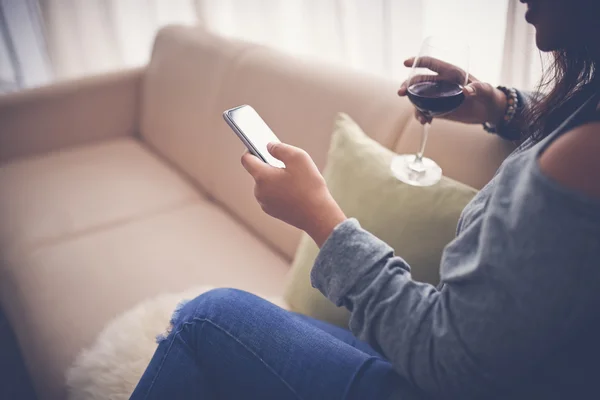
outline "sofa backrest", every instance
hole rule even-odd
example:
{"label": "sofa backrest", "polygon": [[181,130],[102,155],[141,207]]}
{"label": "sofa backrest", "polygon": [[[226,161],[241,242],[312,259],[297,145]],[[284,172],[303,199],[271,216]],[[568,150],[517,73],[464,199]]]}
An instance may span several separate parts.
{"label": "sofa backrest", "polygon": [[[293,258],[300,232],[265,215],[253,198],[253,181],[239,164],[244,147],[223,121],[222,111],[243,104],[251,104],[271,127],[281,140],[308,150],[320,169],[324,167],[334,118],[337,112],[346,112],[361,125],[365,132],[388,148],[414,151],[420,128],[411,122],[413,110],[409,103],[396,95],[397,83],[351,71],[299,60],[261,46],[215,36],[200,28],[170,26],[160,31],[155,42],[153,54],[144,80],[140,127],[142,138],[158,153],[181,170],[210,198],[219,203],[289,259]],[[433,134],[428,153],[439,159],[449,176],[479,187],[486,182],[497,168],[506,148],[493,138],[480,132],[479,128],[471,130],[441,122]],[[495,157],[484,154],[490,147]],[[475,149],[482,154],[470,154]]]}

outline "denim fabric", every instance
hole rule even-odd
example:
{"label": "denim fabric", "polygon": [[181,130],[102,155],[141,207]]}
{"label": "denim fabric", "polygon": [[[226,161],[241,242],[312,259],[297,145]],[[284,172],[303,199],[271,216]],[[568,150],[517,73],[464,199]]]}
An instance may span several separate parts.
{"label": "denim fabric", "polygon": [[173,325],[170,334],[161,340],[156,352],[133,394],[132,399],[300,399],[387,399],[404,383],[393,371],[391,364],[369,346],[355,338],[349,331],[286,311],[251,294],[233,289],[217,289],[202,295],[182,306],[174,316]]}

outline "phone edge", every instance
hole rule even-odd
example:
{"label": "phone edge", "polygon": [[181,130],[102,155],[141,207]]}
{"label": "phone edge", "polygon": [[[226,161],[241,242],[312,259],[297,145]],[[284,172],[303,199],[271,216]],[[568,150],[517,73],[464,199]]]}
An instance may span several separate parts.
{"label": "phone edge", "polygon": [[243,107],[246,105],[242,105],[225,111],[223,113],[223,117],[225,121],[246,147],[250,153],[257,157],[264,162],[268,164],[268,163],[265,159],[252,144],[241,130],[229,116],[229,112]]}

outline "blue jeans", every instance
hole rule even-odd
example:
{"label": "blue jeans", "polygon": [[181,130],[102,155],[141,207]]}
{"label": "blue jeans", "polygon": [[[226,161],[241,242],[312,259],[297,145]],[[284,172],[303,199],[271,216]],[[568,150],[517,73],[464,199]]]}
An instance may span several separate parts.
{"label": "blue jeans", "polygon": [[217,289],[204,294],[185,304],[173,317],[171,333],[160,342],[155,354],[130,399],[259,399],[386,399],[401,386],[401,378],[394,372],[390,363],[365,343],[358,340],[348,331],[319,321],[288,312],[252,294],[232,289]]}

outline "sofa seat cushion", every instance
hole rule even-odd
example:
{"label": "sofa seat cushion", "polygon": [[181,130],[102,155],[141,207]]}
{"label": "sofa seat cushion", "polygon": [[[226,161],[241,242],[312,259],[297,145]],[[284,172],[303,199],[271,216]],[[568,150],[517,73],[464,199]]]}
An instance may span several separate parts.
{"label": "sofa seat cushion", "polygon": [[7,271],[6,277],[0,283],[0,297],[19,339],[27,363],[39,393],[44,393],[44,399],[64,395],[64,373],[81,349],[89,346],[108,321],[140,301],[164,292],[180,291],[195,285],[208,285],[216,287],[234,287],[269,296],[281,296],[288,264],[219,207],[207,201],[200,201],[195,204],[86,234],[61,242],[39,247],[27,254],[22,254]]}
{"label": "sofa seat cushion", "polygon": [[38,393],[42,399],[64,398],[65,371],[82,348],[89,346],[108,321],[141,300],[166,292],[180,291],[193,285],[202,285],[235,287],[267,295],[281,295],[288,263],[222,209],[204,197],[179,174],[134,138],[116,140],[19,161],[0,166],[0,185],[3,189],[0,205],[0,304],[15,332]]}
{"label": "sofa seat cushion", "polygon": [[0,199],[0,254],[8,254],[20,251],[26,251],[86,232],[92,231],[192,202],[200,198],[196,191],[177,173],[149,151],[138,141],[133,138],[122,138],[28,159],[24,159],[0,166],[0,185],[3,189]]}

